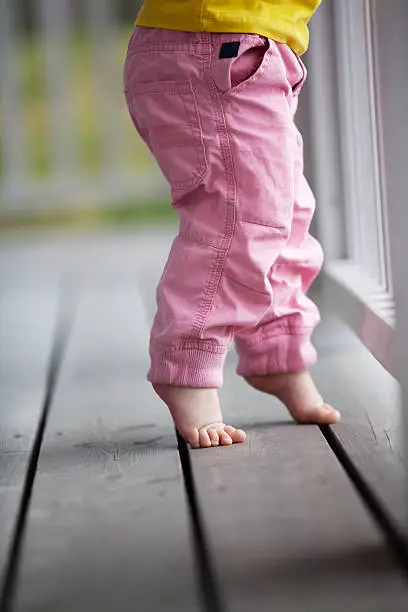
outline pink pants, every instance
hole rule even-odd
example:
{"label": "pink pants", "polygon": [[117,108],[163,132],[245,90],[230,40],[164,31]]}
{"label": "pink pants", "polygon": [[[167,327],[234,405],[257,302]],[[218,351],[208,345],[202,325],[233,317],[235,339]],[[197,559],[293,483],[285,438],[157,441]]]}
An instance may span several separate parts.
{"label": "pink pants", "polygon": [[311,334],[319,319],[318,309],[306,296],[306,292],[322,266],[322,249],[308,231],[314,211],[314,198],[303,174],[302,140],[293,120],[299,92],[306,75],[305,67],[289,47],[255,35],[193,33],[137,28],[130,41],[125,68],[125,93],[131,117],[139,133],[149,147],[171,187],[173,206],[179,214],[179,234],[175,239],[157,291],[158,306],[150,341],[151,366],[148,377],[153,383],[195,387],[219,387],[222,383],[223,362],[234,338],[239,356],[238,374],[245,376],[305,370],[315,361],[316,354],[311,342]]}

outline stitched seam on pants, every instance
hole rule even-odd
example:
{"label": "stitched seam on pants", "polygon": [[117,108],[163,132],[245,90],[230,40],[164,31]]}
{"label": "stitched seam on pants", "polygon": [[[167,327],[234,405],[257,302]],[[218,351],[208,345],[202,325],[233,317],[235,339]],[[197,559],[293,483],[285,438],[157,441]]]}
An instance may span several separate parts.
{"label": "stitched seam on pants", "polygon": [[265,342],[270,339],[278,338],[284,336],[301,337],[305,337],[310,338],[311,334],[314,330],[314,327],[295,327],[283,326],[278,329],[274,330],[270,333],[260,330],[259,334],[254,341],[249,342],[245,341],[242,345],[248,347],[259,345]]}
{"label": "stitched seam on pants", "polygon": [[216,125],[216,132],[219,138],[221,154],[223,159],[226,178],[227,195],[226,200],[226,213],[224,231],[224,237],[221,248],[214,261],[210,273],[192,331],[192,336],[200,336],[205,328],[206,321],[211,310],[220,282],[235,230],[237,214],[236,207],[236,193],[237,189],[233,161],[233,155],[221,98],[211,74],[212,53],[210,49],[207,56],[210,64],[206,66],[206,77],[212,101]]}
{"label": "stitched seam on pants", "polygon": [[127,57],[132,57],[143,54],[154,55],[160,55],[161,53],[172,54],[187,53],[192,56],[199,57],[199,51],[198,47],[200,43],[145,43],[137,43],[137,47],[128,51]]}
{"label": "stitched seam on pants", "polygon": [[160,343],[156,341],[151,341],[151,346],[160,349],[162,353],[173,353],[177,351],[186,351],[195,350],[212,354],[222,355],[229,350],[229,345],[214,345],[209,342],[192,339],[190,340],[186,339],[176,344],[168,345]]}
{"label": "stitched seam on pants", "polygon": [[266,297],[271,297],[270,293],[260,291],[249,286],[244,283],[237,280],[236,279],[229,276],[224,273],[224,278],[226,278],[249,290]]}
{"label": "stitched seam on pants", "polygon": [[200,245],[205,246],[216,251],[223,250],[220,246],[212,243],[204,238],[201,238],[192,232],[186,231],[180,231],[179,236],[180,238]]}
{"label": "stitched seam on pants", "polygon": [[283,234],[288,234],[288,228],[284,226],[281,226],[269,224],[257,219],[254,217],[250,217],[243,214],[242,216],[241,214],[239,219],[241,222],[253,225],[264,227],[270,229],[274,229],[282,233]]}

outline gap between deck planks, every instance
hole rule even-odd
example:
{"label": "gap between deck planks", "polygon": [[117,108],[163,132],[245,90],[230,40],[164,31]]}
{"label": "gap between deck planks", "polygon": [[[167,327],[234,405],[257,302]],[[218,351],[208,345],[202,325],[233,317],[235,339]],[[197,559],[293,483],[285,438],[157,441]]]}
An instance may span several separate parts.
{"label": "gap between deck planks", "polygon": [[14,608],[16,612],[115,610],[119,612],[138,610],[198,611],[198,591],[196,587],[195,562],[175,436],[170,418],[145,382],[147,329],[136,288],[88,290],[79,304],[75,326],[59,381],[42,448],[28,517]]}
{"label": "gap between deck planks", "polygon": [[25,476],[44,400],[47,369],[52,343],[56,317],[58,293],[56,287],[21,288],[18,277],[8,281],[2,277],[0,299],[0,593],[2,589],[15,527],[23,492]]}

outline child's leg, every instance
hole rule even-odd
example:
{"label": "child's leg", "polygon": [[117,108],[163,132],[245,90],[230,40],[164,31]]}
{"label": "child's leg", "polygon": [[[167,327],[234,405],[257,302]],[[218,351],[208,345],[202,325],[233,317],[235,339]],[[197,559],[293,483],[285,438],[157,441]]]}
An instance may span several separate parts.
{"label": "child's leg", "polygon": [[157,310],[151,334],[150,349],[151,363],[148,378],[169,408],[177,428],[183,437],[195,447],[242,442],[245,438],[245,432],[224,424],[217,392],[222,383],[222,367],[233,338],[234,313],[231,304],[220,307],[218,320],[208,321],[209,312],[214,312],[214,302],[234,228],[236,198],[233,187],[232,160],[219,94],[209,83],[213,53],[218,59],[219,45],[212,45],[212,36],[163,30],[137,29],[130,43],[125,69],[125,92],[131,116],[139,133],[151,150],[171,187],[173,204],[180,217],[179,233],[174,242],[157,290]]}
{"label": "child's leg", "polygon": [[[246,213],[243,220],[251,224],[252,240],[248,240],[248,252],[257,269],[258,291],[268,292],[271,298],[269,306],[255,324],[236,331],[235,337],[239,356],[238,372],[256,389],[278,396],[286,405],[294,418],[299,422],[333,423],[340,419],[339,413],[323,402],[307,369],[316,361],[316,353],[311,341],[311,335],[319,319],[319,313],[315,305],[306,297],[306,293],[321,268],[323,257],[320,245],[309,233],[316,202],[303,174],[303,140],[292,119],[297,109],[298,95],[306,75],[305,67],[286,45],[276,44],[276,50],[284,75],[284,82],[276,81],[277,91],[258,91],[251,102],[258,104],[258,114],[253,105],[254,117],[261,123],[264,118],[261,107],[263,101],[270,103],[269,124],[265,126],[267,133],[250,147],[243,146],[236,158],[238,180],[248,180],[241,195],[251,202],[251,186],[257,201],[252,201],[253,211]],[[270,258],[265,261],[259,255],[261,251]],[[241,269],[244,276],[249,268],[248,264]],[[282,108],[282,92],[287,100]],[[245,241],[241,240],[241,246],[245,250]],[[243,216],[238,206],[238,216]],[[245,140],[250,143],[249,133]]]}
{"label": "child's leg", "polygon": [[333,423],[339,419],[339,413],[331,407],[324,403],[307,369],[316,361],[316,353],[311,341],[312,332],[319,321],[319,314],[317,308],[305,294],[320,270],[323,258],[321,248],[317,241],[310,235],[309,230],[315,207],[315,200],[308,184],[303,175],[303,151],[301,135],[297,134],[298,145],[295,163],[295,199],[291,232],[290,237],[275,263],[270,270],[268,276],[274,296],[273,304],[256,328],[244,330],[235,337],[239,358],[238,373],[245,377],[249,383],[257,389],[277,396],[285,403],[293,417],[299,422]]}

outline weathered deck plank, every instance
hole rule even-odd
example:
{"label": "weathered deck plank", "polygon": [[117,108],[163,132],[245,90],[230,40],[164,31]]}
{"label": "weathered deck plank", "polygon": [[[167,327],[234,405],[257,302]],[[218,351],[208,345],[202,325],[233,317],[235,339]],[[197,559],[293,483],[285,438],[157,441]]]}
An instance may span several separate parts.
{"label": "weathered deck plank", "polygon": [[[406,609],[408,588],[390,556],[379,533],[318,428],[297,426],[288,422],[285,412],[274,401],[246,389],[244,383],[231,380],[227,373],[229,387],[223,393],[226,419],[248,425],[249,437],[245,445],[204,451],[195,451],[191,454],[198,495],[219,579],[224,591],[227,611],[242,612],[252,609],[259,611],[275,609],[287,612],[328,612],[358,611],[383,612],[386,608],[401,612]],[[244,407],[249,411],[246,417],[242,412]]]}
{"label": "weathered deck plank", "polygon": [[405,504],[405,469],[403,459],[400,421],[399,394],[398,384],[358,342],[354,349],[344,354],[333,354],[323,359],[315,369],[315,376],[323,393],[336,405],[341,407],[343,418],[341,423],[333,429],[345,451],[394,523],[403,531],[406,517]]}
{"label": "weathered deck plank", "polygon": [[178,455],[171,420],[145,382],[147,330],[136,288],[88,290],[79,306],[77,319],[56,393],[40,458],[28,521],[15,608],[16,612],[91,610],[124,612],[137,609],[144,610],[195,611],[197,607],[193,552]]}

